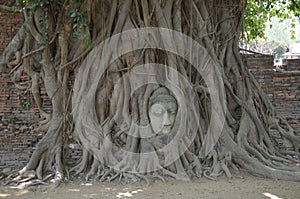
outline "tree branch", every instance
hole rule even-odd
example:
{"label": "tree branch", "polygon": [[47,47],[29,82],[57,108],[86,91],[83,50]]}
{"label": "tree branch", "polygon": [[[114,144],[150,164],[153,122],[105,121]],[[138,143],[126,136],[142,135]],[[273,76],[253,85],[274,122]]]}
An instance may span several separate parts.
{"label": "tree branch", "polygon": [[78,57],[63,65],[59,67],[58,71],[59,69],[59,71],[70,65],[74,64],[75,63],[87,55],[92,49],[92,47],[88,47],[85,51],[81,53]]}
{"label": "tree branch", "polygon": [[0,9],[12,12],[22,12],[22,8],[21,8],[14,6],[12,7],[4,5],[0,5]]}
{"label": "tree branch", "polygon": [[45,47],[40,47],[42,48],[37,49],[25,54],[25,55],[22,56],[20,62],[11,70],[9,74],[11,75],[15,70],[19,68],[22,64],[23,59],[33,54],[45,49]]}

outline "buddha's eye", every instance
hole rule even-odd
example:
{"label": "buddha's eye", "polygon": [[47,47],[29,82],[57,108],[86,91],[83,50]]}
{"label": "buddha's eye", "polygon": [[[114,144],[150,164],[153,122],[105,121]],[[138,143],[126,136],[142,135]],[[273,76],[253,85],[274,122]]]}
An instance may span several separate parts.
{"label": "buddha's eye", "polygon": [[158,109],[160,110],[155,110],[152,112],[155,116],[159,116],[163,115],[164,112],[163,109]]}
{"label": "buddha's eye", "polygon": [[156,104],[151,107],[151,112],[153,115],[158,117],[163,115],[165,113],[165,109],[159,104]]}

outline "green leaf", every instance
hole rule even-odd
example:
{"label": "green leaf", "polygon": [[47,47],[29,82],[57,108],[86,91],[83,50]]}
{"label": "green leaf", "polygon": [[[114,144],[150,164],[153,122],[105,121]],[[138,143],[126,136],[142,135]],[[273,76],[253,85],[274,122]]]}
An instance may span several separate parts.
{"label": "green leaf", "polygon": [[[247,40],[253,39],[264,36],[264,33],[267,27],[266,24],[271,18],[275,16],[279,18],[282,23],[286,19],[290,19],[297,16],[299,21],[300,9],[295,8],[295,5],[289,0],[264,0],[260,1],[254,0],[248,0],[247,2],[246,13],[243,26],[244,34]],[[292,28],[296,28],[292,24]],[[295,1],[299,3],[300,5],[300,1]]]}
{"label": "green leaf", "polygon": [[74,12],[73,12],[70,17],[74,18],[75,17],[78,15]]}

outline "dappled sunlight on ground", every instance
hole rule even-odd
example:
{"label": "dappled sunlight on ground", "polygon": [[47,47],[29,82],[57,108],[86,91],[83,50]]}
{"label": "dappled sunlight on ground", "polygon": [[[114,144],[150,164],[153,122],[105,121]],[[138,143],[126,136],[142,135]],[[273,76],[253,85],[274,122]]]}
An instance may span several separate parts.
{"label": "dappled sunlight on ground", "polygon": [[133,191],[129,192],[131,191],[124,192],[120,192],[115,196],[118,198],[123,198],[132,197],[139,192],[140,192],[144,191],[142,189],[138,189]]}
{"label": "dappled sunlight on ground", "polygon": [[[26,189],[17,189],[14,187],[6,187],[8,188],[3,191],[4,190],[0,189],[0,198],[9,198],[13,196],[21,196],[26,194],[30,191]],[[13,191],[15,193],[10,193]],[[6,192],[8,193],[5,193]]]}
{"label": "dappled sunlight on ground", "polygon": [[80,190],[78,189],[69,189],[70,192],[80,192]]}
{"label": "dappled sunlight on ground", "polygon": [[[270,193],[263,193],[264,196],[265,194],[265,196],[270,198],[271,199],[284,199]],[[300,189],[299,191],[299,198],[300,196]]]}
{"label": "dappled sunlight on ground", "polygon": [[116,183],[103,183],[95,182],[89,183],[75,182],[63,183],[56,189],[52,191],[51,186],[44,186],[30,187],[27,189],[13,189],[10,187],[0,187],[0,199],[53,199],[97,199],[101,198],[108,199],[112,198],[123,199],[142,199],[153,198],[180,199],[191,198],[212,199],[219,198],[242,199],[244,198],[251,199],[263,198],[268,199],[282,199],[299,198],[300,192],[300,183],[298,182],[277,181],[266,179],[252,177],[245,174],[244,175],[238,174],[240,175],[234,175],[232,180],[229,182],[226,178],[222,176],[218,178],[218,181],[211,181],[203,178],[190,182],[175,181],[175,180],[168,178],[166,183],[159,181],[151,182],[148,187],[145,182],[124,185]]}
{"label": "dappled sunlight on ground", "polygon": [[10,194],[0,194],[0,198],[4,198],[12,195]]}

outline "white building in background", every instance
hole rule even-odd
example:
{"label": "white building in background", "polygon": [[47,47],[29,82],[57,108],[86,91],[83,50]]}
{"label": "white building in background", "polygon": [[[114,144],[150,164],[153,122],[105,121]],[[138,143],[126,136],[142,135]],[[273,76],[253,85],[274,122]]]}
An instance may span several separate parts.
{"label": "white building in background", "polygon": [[285,59],[300,59],[300,43],[294,43],[289,52],[287,52],[284,54],[283,54],[285,57]]}

